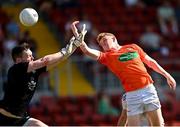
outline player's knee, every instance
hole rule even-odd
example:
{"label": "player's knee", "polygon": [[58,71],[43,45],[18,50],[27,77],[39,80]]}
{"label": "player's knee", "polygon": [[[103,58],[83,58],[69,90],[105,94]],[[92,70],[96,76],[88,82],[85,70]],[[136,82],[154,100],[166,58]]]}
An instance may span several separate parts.
{"label": "player's knee", "polygon": [[163,117],[162,117],[160,126],[165,126],[165,123]]}
{"label": "player's knee", "polygon": [[163,127],[165,125],[163,117],[162,119],[154,121],[152,121],[152,125],[155,126],[159,126]]}
{"label": "player's knee", "polygon": [[39,120],[37,120],[36,123],[35,127],[36,126],[48,127],[48,126]]}
{"label": "player's knee", "polygon": [[46,127],[48,126],[39,120],[32,118],[30,118],[25,124],[25,126],[39,126]]}

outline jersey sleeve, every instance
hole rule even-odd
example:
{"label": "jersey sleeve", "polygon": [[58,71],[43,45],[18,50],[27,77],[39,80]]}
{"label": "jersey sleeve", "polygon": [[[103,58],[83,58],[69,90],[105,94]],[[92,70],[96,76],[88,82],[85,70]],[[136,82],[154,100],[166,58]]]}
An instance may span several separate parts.
{"label": "jersey sleeve", "polygon": [[137,50],[140,56],[141,60],[143,60],[147,54],[144,52],[142,48],[135,44],[133,44]]}
{"label": "jersey sleeve", "polygon": [[98,60],[101,64],[106,64],[106,63],[107,59],[106,61],[107,55],[108,54],[101,52],[99,57]]}

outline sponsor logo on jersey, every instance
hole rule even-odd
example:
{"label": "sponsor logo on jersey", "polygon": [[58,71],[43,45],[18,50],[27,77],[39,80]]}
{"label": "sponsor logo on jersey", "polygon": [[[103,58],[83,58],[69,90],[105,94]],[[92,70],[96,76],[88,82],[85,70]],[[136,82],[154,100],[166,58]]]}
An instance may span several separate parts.
{"label": "sponsor logo on jersey", "polygon": [[118,59],[122,62],[128,61],[138,57],[138,53],[136,52],[127,52],[129,53],[125,53],[121,55],[120,55]]}

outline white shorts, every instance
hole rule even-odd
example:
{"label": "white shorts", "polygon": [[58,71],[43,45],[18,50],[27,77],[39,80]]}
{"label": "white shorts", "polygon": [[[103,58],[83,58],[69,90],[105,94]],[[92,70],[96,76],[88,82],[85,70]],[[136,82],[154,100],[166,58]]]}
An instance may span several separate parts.
{"label": "white shorts", "polygon": [[148,111],[153,111],[158,109],[161,108],[160,102],[155,88],[153,84],[150,84],[144,88],[140,89],[135,91],[129,92],[126,93],[127,111],[127,116],[129,116],[141,114]]}

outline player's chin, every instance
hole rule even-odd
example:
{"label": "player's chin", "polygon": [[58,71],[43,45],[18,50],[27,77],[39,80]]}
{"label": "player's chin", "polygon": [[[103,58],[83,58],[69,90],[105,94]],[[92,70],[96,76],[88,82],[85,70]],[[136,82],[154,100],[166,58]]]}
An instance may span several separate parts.
{"label": "player's chin", "polygon": [[106,47],[103,47],[104,52],[105,51],[109,51],[110,49]]}

